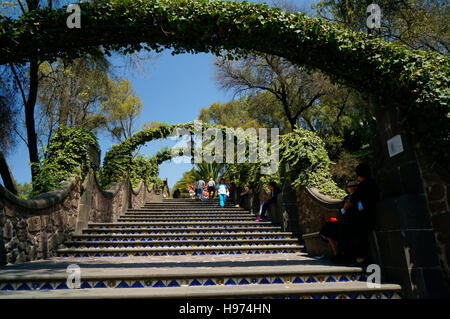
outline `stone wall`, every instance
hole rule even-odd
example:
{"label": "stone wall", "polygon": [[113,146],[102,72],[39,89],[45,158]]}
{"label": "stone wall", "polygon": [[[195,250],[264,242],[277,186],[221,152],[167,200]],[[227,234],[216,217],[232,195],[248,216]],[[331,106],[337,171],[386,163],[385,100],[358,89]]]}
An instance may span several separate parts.
{"label": "stone wall", "polygon": [[[375,147],[378,162],[376,175],[381,192],[381,200],[378,205],[377,213],[376,238],[382,275],[389,281],[401,284],[407,297],[414,298],[440,298],[449,296],[449,276],[448,255],[449,232],[448,181],[448,171],[441,169],[422,149],[415,137],[426,131],[428,126],[433,123],[417,123],[415,136],[411,135],[409,130],[402,126],[402,118],[394,108],[380,110],[376,116],[378,125]],[[394,154],[389,154],[388,141],[397,135],[401,137],[403,151]]]}
{"label": "stone wall", "polygon": [[433,228],[437,246],[437,253],[440,264],[446,276],[447,283],[450,287],[450,184],[445,180],[449,181],[450,179],[447,172],[441,168],[437,167],[425,154],[419,151],[417,155],[423,178],[424,186],[428,202],[428,210],[430,214],[432,228]]}
{"label": "stone wall", "polygon": [[296,189],[297,197],[298,217],[299,231],[301,235],[320,231],[321,227],[328,221],[330,217],[336,217],[339,209],[342,205],[342,201],[319,193],[317,189],[304,187],[300,187]]}
{"label": "stone wall", "polygon": [[[331,217],[336,217],[338,210],[342,205],[342,201],[320,194],[317,189],[304,187],[296,189],[292,189],[289,181],[285,181],[282,188],[282,192],[278,196],[276,205],[270,205],[268,211],[268,218],[276,225],[281,226],[284,231],[290,231],[300,237],[304,234],[318,232],[325,222]],[[248,201],[244,207],[257,215],[260,207],[259,205],[267,198],[268,194],[264,189],[257,192],[253,192]]]}
{"label": "stone wall", "polygon": [[[32,201],[16,200],[9,194],[5,196],[7,191],[0,186],[0,230],[2,237],[2,244],[0,261],[2,264],[9,263],[21,263],[37,259],[45,259],[54,256],[57,249],[62,248],[64,242],[71,239],[71,235],[75,229],[78,212],[78,205],[80,197],[80,182],[74,182],[58,192],[52,192],[41,195],[39,200]],[[63,192],[64,198],[58,202],[54,204],[55,199]]]}
{"label": "stone wall", "polygon": [[56,256],[56,251],[60,248],[64,248],[64,242],[71,240],[72,235],[81,233],[83,228],[87,227],[88,222],[114,222],[126,209],[140,207],[147,201],[157,200],[160,196],[153,190],[149,190],[143,182],[135,189],[132,188],[128,177],[107,191],[102,190],[97,181],[95,174],[91,169],[83,182],[79,181],[66,182],[61,189],[40,195],[30,200],[24,200],[15,196],[0,185],[0,264],[13,264]]}
{"label": "stone wall", "polygon": [[131,204],[130,208],[139,208],[143,206],[147,201],[153,192],[148,189],[146,184],[142,181],[138,187],[133,189],[132,187],[131,190],[131,201],[130,199]]}

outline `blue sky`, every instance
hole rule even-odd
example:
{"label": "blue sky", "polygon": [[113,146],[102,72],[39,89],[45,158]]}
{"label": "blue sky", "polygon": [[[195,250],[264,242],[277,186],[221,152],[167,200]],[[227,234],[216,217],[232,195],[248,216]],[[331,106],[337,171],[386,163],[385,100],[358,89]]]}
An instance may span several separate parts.
{"label": "blue sky", "polygon": [[[214,56],[207,54],[185,54],[173,56],[167,50],[145,65],[145,73],[137,72],[131,72],[127,69],[122,70],[119,66],[124,65],[124,60],[113,56],[111,61],[117,69],[115,73],[132,82],[136,95],[142,100],[143,108],[141,115],[136,124],[135,131],[141,129],[143,123],[147,123],[152,121],[163,122],[168,124],[183,123],[195,120],[199,114],[202,107],[208,107],[215,102],[226,102],[232,100],[232,93],[220,90],[213,78],[214,72],[213,62]],[[19,143],[13,152],[9,155],[7,159],[14,177],[19,183],[30,182],[31,178],[28,157],[28,151],[24,143]],[[182,177],[183,173],[191,168],[191,164],[176,164],[169,161],[161,164],[159,176],[164,179],[168,178],[170,188]],[[161,141],[152,141],[140,149],[141,153],[150,157],[157,151],[165,146],[175,145],[175,141],[165,140]],[[102,158],[113,142],[108,135],[98,135],[100,145],[102,152]],[[305,0],[292,0],[291,2],[296,4],[301,8],[309,8],[311,1]]]}

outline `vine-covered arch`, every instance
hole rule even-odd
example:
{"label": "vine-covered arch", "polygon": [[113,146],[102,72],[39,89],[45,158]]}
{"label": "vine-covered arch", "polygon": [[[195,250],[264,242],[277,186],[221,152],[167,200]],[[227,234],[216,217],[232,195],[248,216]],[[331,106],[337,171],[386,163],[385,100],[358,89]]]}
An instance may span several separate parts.
{"label": "vine-covered arch", "polygon": [[[293,132],[280,136],[279,146],[280,158],[280,164],[287,165],[291,168],[285,173],[290,177],[293,186],[302,186],[316,187],[325,194],[339,198],[344,196],[345,194],[336,184],[332,179],[329,169],[331,162],[325,149],[323,140],[313,132],[297,128]],[[163,124],[156,127],[151,127],[136,133],[128,139],[124,140],[121,144],[114,145],[105,155],[100,174],[102,185],[107,187],[121,179],[131,167],[133,156],[133,152],[140,146],[157,139],[166,138],[172,134],[176,129],[184,129],[184,132],[191,134],[199,133],[203,135],[206,129],[213,128],[217,129],[225,136],[228,130],[232,130],[236,133],[234,129],[219,125],[213,125],[202,123],[201,128],[202,132],[196,132],[195,123],[191,123],[168,125]],[[152,160],[158,165],[167,160],[171,159],[174,153],[172,152],[173,148],[164,148],[156,153]],[[258,160],[254,165],[259,168],[263,164]],[[237,139],[238,144],[244,142]],[[268,143],[268,147],[271,148],[271,143]],[[244,135],[247,140],[249,135]],[[177,151],[174,155],[180,155]]]}
{"label": "vine-covered arch", "polygon": [[[58,57],[75,58],[87,52],[95,54],[100,44],[105,52],[118,51],[122,53],[129,53],[144,49],[160,51],[167,48],[172,48],[174,54],[188,52],[211,52],[218,55],[224,50],[231,50],[235,56],[253,52],[261,52],[281,56],[296,64],[323,71],[332,78],[371,96],[377,105],[400,108],[410,123],[416,123],[417,119],[434,123],[433,128],[421,131],[423,144],[430,146],[436,157],[450,163],[449,144],[449,127],[448,110],[450,57],[422,51],[410,51],[400,45],[386,42],[374,36],[353,32],[322,20],[309,18],[303,13],[292,14],[266,5],[243,2],[196,0],[112,0],[80,4],[82,13],[80,29],[68,29],[66,22],[69,14],[65,8],[55,10],[47,9],[29,12],[16,20],[0,17],[0,64],[12,62],[26,63],[32,57],[44,60],[52,60]],[[414,125],[409,126],[410,131],[414,131]]]}

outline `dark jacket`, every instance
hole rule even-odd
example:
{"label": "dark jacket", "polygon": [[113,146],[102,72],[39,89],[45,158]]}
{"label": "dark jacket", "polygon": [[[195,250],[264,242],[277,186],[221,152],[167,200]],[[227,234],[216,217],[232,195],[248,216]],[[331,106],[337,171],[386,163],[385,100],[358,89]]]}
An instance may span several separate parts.
{"label": "dark jacket", "polygon": [[[375,182],[371,179],[367,179],[358,184],[356,191],[352,195],[350,200],[353,204],[353,206],[367,225],[368,227],[373,228],[375,224],[375,217],[376,205],[379,199],[379,190]],[[362,209],[361,212],[358,208],[359,201],[362,205]]]}

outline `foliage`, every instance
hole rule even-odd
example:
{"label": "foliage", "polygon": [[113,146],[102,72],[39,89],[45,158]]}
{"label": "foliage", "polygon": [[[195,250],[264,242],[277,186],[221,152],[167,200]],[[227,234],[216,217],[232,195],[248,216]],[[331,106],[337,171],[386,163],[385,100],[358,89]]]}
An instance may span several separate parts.
{"label": "foliage", "polygon": [[295,66],[289,61],[278,56],[264,54],[252,55],[238,61],[228,61],[224,58],[216,59],[216,79],[223,89],[232,89],[237,95],[249,91],[256,95],[253,100],[259,107],[267,108],[267,101],[271,101],[269,108],[273,109],[274,113],[281,113],[283,122],[287,122],[280,126],[281,132],[289,132],[297,125],[306,125],[313,130],[313,120],[310,115],[312,109],[317,103],[318,99],[329,91],[332,86],[320,72],[313,73],[306,71],[304,67]]}
{"label": "foliage", "polygon": [[[101,184],[104,188],[119,180],[124,176],[129,169],[132,161],[133,156],[132,154],[137,148],[137,147],[155,139],[168,137],[175,128],[189,128],[193,133],[193,126],[192,122],[187,124],[169,126],[165,124],[160,124],[162,125],[148,127],[148,128],[136,133],[129,138],[124,140],[119,144],[113,145],[110,150],[106,153],[103,161],[103,165],[99,173]],[[166,157],[170,155],[164,153]]]}
{"label": "foliage", "polygon": [[38,135],[44,138],[40,143],[42,147],[47,147],[52,135],[58,126],[65,126],[71,128],[82,127],[90,131],[94,131],[105,127],[106,120],[99,107],[100,102],[108,97],[111,90],[109,85],[109,81],[108,73],[110,66],[109,62],[103,57],[87,55],[72,61],[67,61],[59,59],[54,63],[42,62],[39,67],[38,110],[38,115],[36,119],[39,128]]}
{"label": "foliage", "polygon": [[30,198],[41,193],[50,191],[60,186],[60,182],[69,180],[75,177],[82,178],[88,171],[90,166],[89,153],[90,148],[99,151],[99,146],[96,137],[88,131],[82,128],[72,129],[61,126],[52,137],[50,144],[45,154],[45,158],[41,163],[39,173],[32,182],[33,186],[33,190],[30,194]]}
{"label": "foliage", "polygon": [[133,187],[137,187],[141,181],[145,181],[147,186],[149,187],[153,184],[157,189],[161,189],[163,185],[163,181],[157,176],[159,171],[158,166],[162,161],[160,161],[160,153],[149,159],[144,156],[137,157],[133,159],[130,168],[130,180]]}
{"label": "foliage", "polygon": [[134,92],[129,81],[119,78],[117,81],[109,80],[111,90],[106,100],[100,106],[101,110],[105,113],[106,119],[106,124],[111,135],[120,141],[124,138],[128,138],[132,136],[133,123],[135,118],[139,116],[143,106],[139,97],[135,96]]}
{"label": "foliage", "polygon": [[287,167],[287,175],[291,177],[293,187],[301,185],[318,188],[321,193],[338,198],[343,198],[346,194],[333,181],[329,170],[331,162],[325,149],[323,141],[317,135],[310,131],[297,128],[291,133],[281,136],[280,148],[281,160]]}
{"label": "foliage", "polygon": [[[446,54],[449,52],[449,22],[450,6],[448,1],[438,0],[379,0],[375,3],[380,6],[381,12],[380,29],[374,30],[378,35],[387,40],[401,43],[412,49],[419,49],[430,50]],[[324,18],[329,19],[354,30],[364,31],[368,29],[366,23],[368,15],[367,8],[374,1],[368,0],[362,1],[340,0],[325,0],[317,3],[316,7],[318,15]]]}
{"label": "foliage", "polygon": [[339,156],[339,158],[335,162],[337,163],[330,166],[330,172],[333,179],[336,183],[341,189],[345,189],[346,185],[349,180],[356,180],[356,176],[355,169],[360,162],[371,163],[371,162],[359,159],[359,158],[345,151],[343,151]]}
{"label": "foliage", "polygon": [[[439,162],[450,165],[448,109],[450,57],[423,51],[410,51],[398,44],[385,42],[377,37],[345,29],[323,20],[309,18],[303,13],[292,14],[263,5],[244,2],[176,0],[148,0],[125,1],[114,0],[81,4],[83,12],[83,25],[82,29],[66,30],[65,25],[67,14],[64,8],[57,10],[44,9],[30,12],[17,19],[0,17],[1,63],[15,62],[26,63],[31,57],[52,60],[59,56],[69,59],[77,58],[87,52],[95,54],[97,46],[102,45],[107,54],[115,50],[125,54],[144,49],[160,51],[165,48],[172,48],[174,54],[189,52],[211,52],[218,55],[224,50],[235,50],[227,56],[232,58],[258,52],[279,56],[295,64],[322,71],[333,79],[370,96],[378,109],[382,106],[396,108],[400,111],[409,129]],[[147,130],[130,138],[113,150],[109,157],[105,157],[105,177],[110,181],[120,177],[132,159],[131,151],[140,143],[164,135],[164,126],[156,130]],[[315,180],[300,176],[300,181],[314,183],[326,177],[318,169]],[[433,123],[432,127],[419,131],[416,123]],[[296,163],[302,162],[302,156]]]}
{"label": "foliage", "polygon": [[130,174],[130,180],[133,187],[137,187],[141,181],[145,181],[148,186],[151,182],[150,179],[158,176],[158,167],[155,162],[150,160],[143,156],[133,158],[131,165]]}
{"label": "foliage", "polygon": [[220,175],[224,168],[224,165],[220,163],[209,163],[203,162],[197,164],[189,171],[185,172],[180,180],[176,182],[173,188],[172,192],[177,189],[179,189],[182,197],[189,197],[188,187],[196,181],[202,178],[207,184],[211,176],[215,182],[218,183]]}
{"label": "foliage", "polygon": [[[81,176],[86,173],[89,166],[88,151],[89,147],[99,148],[95,136],[81,128],[75,129],[62,128],[57,131],[53,137],[35,184],[31,196],[54,189],[62,181],[75,176]],[[282,162],[290,165],[289,174],[293,174],[293,186],[303,185],[317,187],[325,194],[340,197],[342,193],[331,180],[331,176],[328,170],[330,162],[322,141],[316,134],[305,130],[297,129],[294,132],[281,137],[280,151],[282,156]],[[120,180],[129,169],[133,187],[137,186],[140,180],[146,180],[148,184],[153,183],[161,184],[157,177],[159,164],[166,160],[171,158],[171,149],[167,148],[160,151],[150,159],[140,157],[132,159],[131,153],[134,148],[155,137],[168,136],[172,129],[178,127],[192,128],[192,123],[169,126],[164,125],[156,127],[137,133],[120,145],[116,145],[114,151],[110,151],[105,158],[113,158],[114,162],[108,162],[109,166],[104,165],[101,171],[103,179],[111,182]],[[254,181],[260,187],[273,180],[279,181],[280,175],[266,176],[259,174],[260,163],[255,164],[244,163],[240,164],[226,164],[225,171],[222,176],[229,182],[234,182],[241,185]],[[197,165],[197,168],[190,173],[189,178],[193,180],[200,178],[208,179],[213,173],[213,178],[217,179],[222,170],[223,164],[209,164],[203,163]],[[114,167],[116,175],[105,176],[105,167]],[[124,150],[129,150],[126,154]]]}
{"label": "foliage", "polygon": [[14,133],[18,125],[18,111],[15,107],[15,90],[14,90],[10,75],[6,67],[0,67],[0,139],[0,152],[8,154],[16,144]]}
{"label": "foliage", "polygon": [[[73,59],[87,52],[95,54],[97,46],[102,45],[106,55],[115,50],[124,53],[132,53],[143,49],[160,51],[166,48],[173,48],[173,54],[189,52],[210,52],[219,55],[222,50],[236,50],[227,57],[243,56],[253,52],[263,52],[282,57],[295,64],[322,71],[333,79],[372,97],[375,105],[384,105],[398,108],[405,120],[411,133],[416,135],[434,158],[446,166],[450,165],[448,102],[450,93],[449,76],[450,57],[431,52],[419,51],[410,51],[401,45],[384,41],[375,36],[349,30],[327,21],[311,18],[300,12],[293,14],[263,5],[246,2],[177,0],[138,0],[132,1],[112,0],[80,4],[83,12],[83,28],[68,30],[65,26],[67,15],[65,8],[56,10],[44,9],[29,12],[16,19],[2,17],[0,23],[0,37],[1,47],[0,64],[11,62],[25,63],[30,57],[51,60],[58,56]],[[422,132],[417,130],[417,121],[428,123],[433,123],[433,127]]]}
{"label": "foliage", "polygon": [[193,172],[193,176],[195,180],[203,179],[206,183],[211,179],[212,177],[215,182],[218,182],[219,177],[221,173],[222,172],[223,172],[224,165],[221,163],[209,163],[203,162],[201,163],[195,164]]}
{"label": "foliage", "polygon": [[25,182],[24,184],[20,184],[16,182],[15,182],[17,189],[18,194],[17,196],[22,199],[26,199],[29,198],[29,195],[32,190],[32,185],[29,183]]}
{"label": "foliage", "polygon": [[331,161],[336,161],[339,157],[343,150],[343,139],[339,137],[333,136],[331,136],[324,140],[324,146]]}
{"label": "foliage", "polygon": [[195,177],[193,176],[194,168],[192,168],[192,169],[184,173],[181,179],[176,182],[172,190],[172,194],[176,189],[180,190],[181,197],[185,198],[189,198],[189,191],[188,189],[191,184],[195,181]]}
{"label": "foliage", "polygon": [[199,115],[197,119],[204,122],[211,124],[219,124],[228,127],[235,128],[240,127],[244,129],[244,130],[251,127],[259,127],[261,126],[256,119],[252,117],[249,112],[249,99],[244,97],[230,102],[224,103],[213,103],[207,108],[202,108]]}

